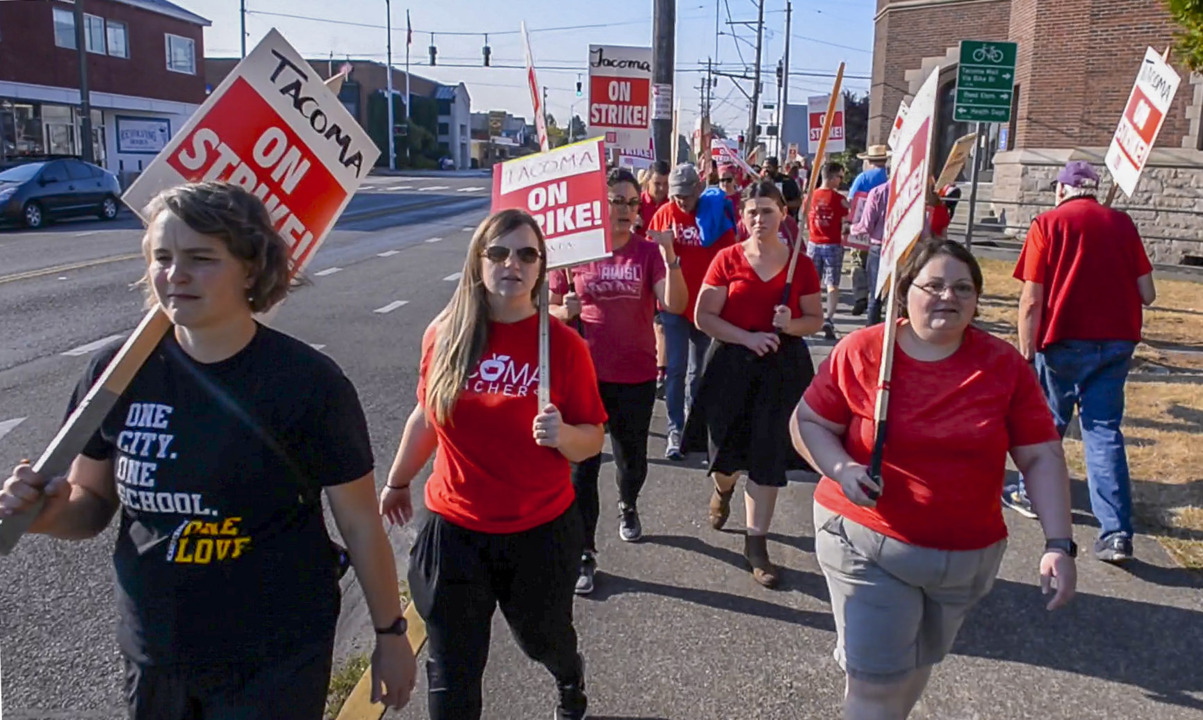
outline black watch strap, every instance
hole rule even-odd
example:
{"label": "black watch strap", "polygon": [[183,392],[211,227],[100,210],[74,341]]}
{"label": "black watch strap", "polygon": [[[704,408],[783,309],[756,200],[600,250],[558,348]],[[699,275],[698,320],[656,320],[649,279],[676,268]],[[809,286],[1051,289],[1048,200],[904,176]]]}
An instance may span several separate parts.
{"label": "black watch strap", "polygon": [[1064,552],[1071,558],[1076,558],[1078,553],[1078,546],[1071,538],[1059,538],[1055,539],[1046,539],[1045,550],[1058,550]]}
{"label": "black watch strap", "polygon": [[408,627],[407,622],[404,616],[399,616],[392,624],[384,628],[375,628],[376,634],[389,634],[402,636],[406,635]]}

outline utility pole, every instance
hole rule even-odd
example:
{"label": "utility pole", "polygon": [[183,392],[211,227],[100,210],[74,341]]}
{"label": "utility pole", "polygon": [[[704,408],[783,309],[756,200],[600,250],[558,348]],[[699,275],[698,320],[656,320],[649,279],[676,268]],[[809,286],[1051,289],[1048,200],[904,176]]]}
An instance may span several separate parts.
{"label": "utility pole", "polygon": [[94,162],[89,83],[88,78],[85,20],[83,0],[75,0],[74,9],[75,37],[79,60],[80,104],[80,115],[81,157],[86,162]]}
{"label": "utility pole", "polygon": [[[547,86],[543,86],[542,105],[542,109],[544,117],[544,122],[547,126],[547,120],[550,115],[548,107],[548,90]],[[549,133],[548,143],[549,149],[551,148],[550,135]]]}
{"label": "utility pole", "polygon": [[652,125],[656,159],[673,163],[676,158],[670,158],[672,143],[673,122],[672,120],[675,48],[675,20],[676,0],[654,0],[653,33],[653,45],[655,49],[653,60],[653,84],[660,94],[656,109],[667,108],[668,112],[664,118],[653,114]]}
{"label": "utility pole", "polygon": [[245,59],[246,53],[246,0],[240,0],[240,6],[241,48],[241,57]]}
{"label": "utility pole", "polygon": [[751,119],[743,156],[748,157],[753,149],[757,146],[757,124],[759,113],[761,78],[761,68],[764,21],[764,0],[759,0],[758,5],[757,37],[755,61],[754,86],[752,96]]}
{"label": "utility pole", "polygon": [[395,141],[394,95],[393,86],[393,68],[391,58],[391,0],[385,0],[386,7],[387,59],[386,81],[388,102],[387,100],[387,108],[388,166],[390,170],[396,170]]}
{"label": "utility pole", "polygon": [[787,151],[787,144],[784,138],[784,125],[786,118],[786,112],[788,100],[789,84],[790,48],[791,18],[792,14],[792,2],[787,1],[786,16],[785,45],[782,78],[782,84],[778,109],[778,150],[777,154],[783,165]]}

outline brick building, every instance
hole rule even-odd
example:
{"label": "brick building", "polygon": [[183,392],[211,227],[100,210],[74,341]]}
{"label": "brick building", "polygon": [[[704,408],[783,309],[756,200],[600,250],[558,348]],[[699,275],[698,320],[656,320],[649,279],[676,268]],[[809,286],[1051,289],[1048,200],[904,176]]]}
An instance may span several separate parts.
{"label": "brick building", "polygon": [[[205,99],[205,83],[200,64],[203,53],[203,30],[210,22],[165,0],[85,0],[83,7],[95,162],[113,171],[137,171],[140,163],[148,163]],[[19,161],[22,156],[49,154],[80,155],[82,146],[81,129],[79,55],[76,46],[74,3],[57,0],[28,0],[24,2],[0,2],[0,161]]]}
{"label": "brick building", "polygon": [[[1018,51],[1012,119],[1009,125],[989,125],[981,175],[995,215],[1022,234],[1034,215],[1052,206],[1053,194],[1045,188],[1068,159],[1091,160],[1102,175],[1107,175],[1103,159],[1147,47],[1163,50],[1173,42],[1174,25],[1160,0],[878,0],[870,104],[869,143],[884,142],[901,100],[910,99],[933,69],[941,68],[935,137],[937,164],[942,164],[954,139],[975,129],[952,120],[959,46],[962,39],[1018,42]],[[1203,265],[1203,80],[1176,66],[1183,80],[1136,193],[1130,200],[1121,193],[1115,205],[1130,212],[1140,227],[1156,263]]]}

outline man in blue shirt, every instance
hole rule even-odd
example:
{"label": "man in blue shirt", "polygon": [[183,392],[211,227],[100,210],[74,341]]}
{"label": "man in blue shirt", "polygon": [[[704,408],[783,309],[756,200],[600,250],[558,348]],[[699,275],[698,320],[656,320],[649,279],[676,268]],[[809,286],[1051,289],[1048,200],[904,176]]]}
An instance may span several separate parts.
{"label": "man in blue shirt", "polygon": [[[887,163],[891,153],[886,145],[873,145],[864,153],[859,154],[858,158],[864,161],[864,170],[854,181],[849,192],[849,199],[851,206],[850,220],[853,225],[859,222],[863,207],[870,191],[888,181]],[[866,237],[853,236],[850,241],[855,245],[864,245],[866,249],[857,248],[852,251],[854,260],[852,273],[854,302],[852,313],[855,317],[863,314],[867,308],[869,291],[866,269],[868,254]]]}

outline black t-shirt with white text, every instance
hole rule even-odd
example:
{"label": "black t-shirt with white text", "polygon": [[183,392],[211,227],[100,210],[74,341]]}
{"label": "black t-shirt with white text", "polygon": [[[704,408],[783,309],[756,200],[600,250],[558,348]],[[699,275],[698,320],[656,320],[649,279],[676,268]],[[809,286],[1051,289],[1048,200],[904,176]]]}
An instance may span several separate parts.
{"label": "black t-shirt with white text", "polygon": [[[320,489],[356,480],[374,470],[367,423],[355,388],[333,361],[294,338],[260,325],[250,344],[229,359],[208,365],[189,358],[170,331],[151,355],[82,453],[89,458],[113,460],[121,524],[114,552],[121,649],[136,663],[157,665],[232,662],[258,663],[331,636],[340,609],[336,562],[321,510]],[[119,350],[120,342],[96,354],[70,402],[74,408]]]}

